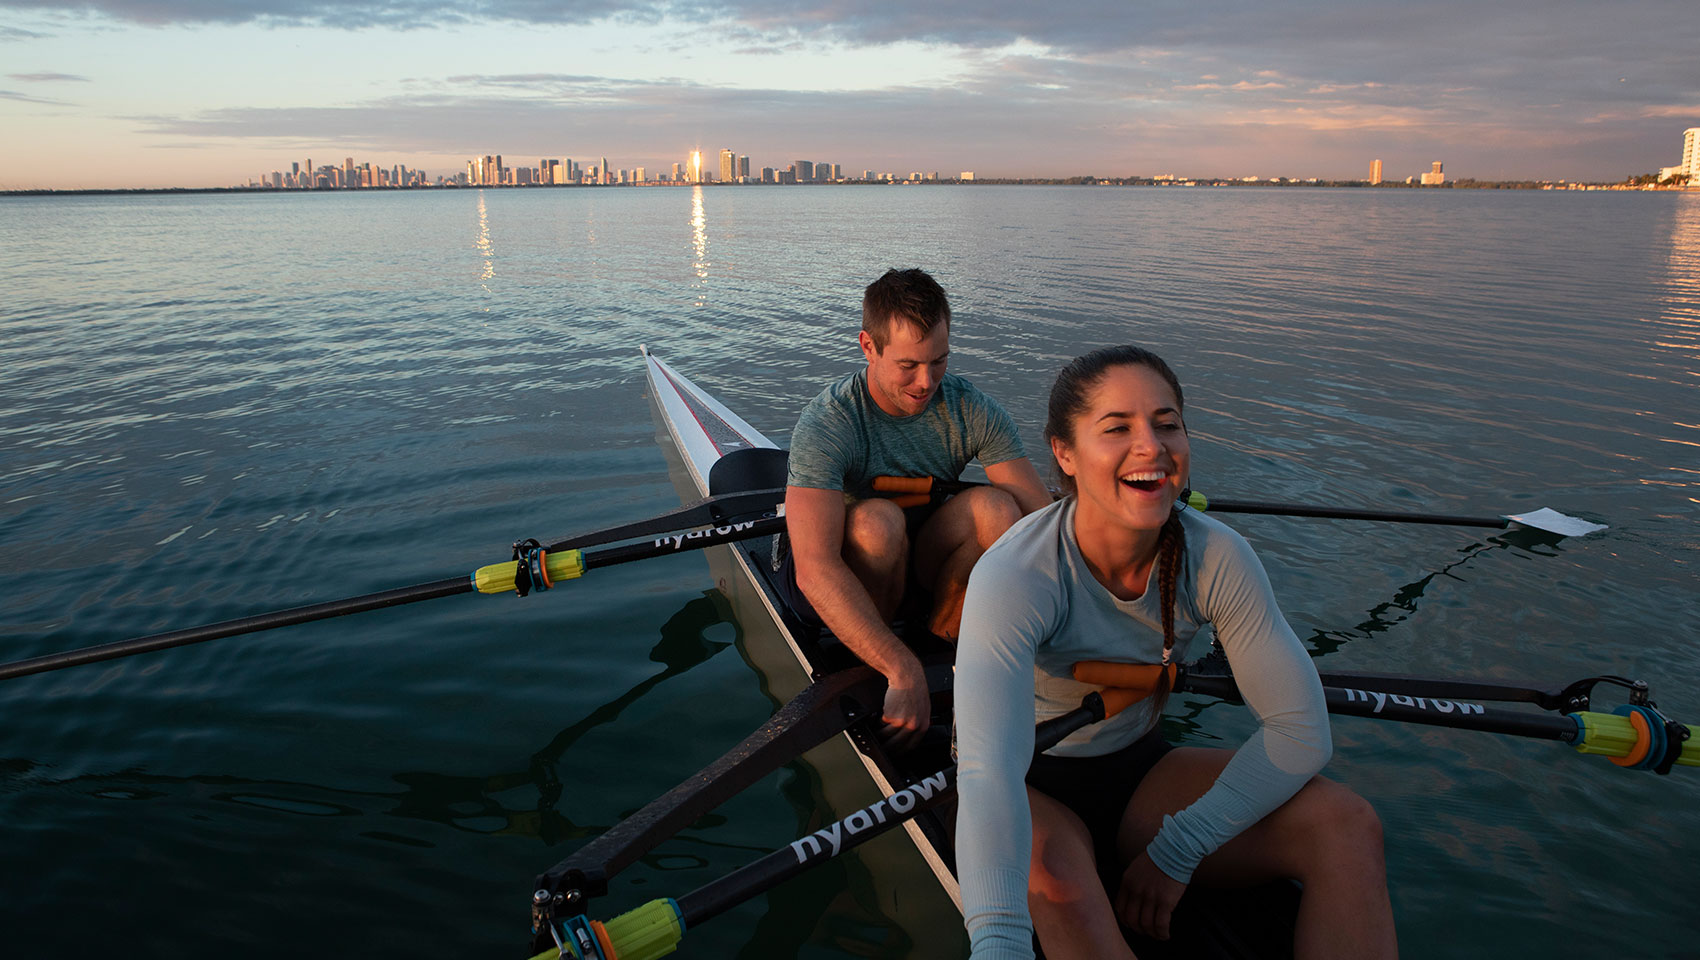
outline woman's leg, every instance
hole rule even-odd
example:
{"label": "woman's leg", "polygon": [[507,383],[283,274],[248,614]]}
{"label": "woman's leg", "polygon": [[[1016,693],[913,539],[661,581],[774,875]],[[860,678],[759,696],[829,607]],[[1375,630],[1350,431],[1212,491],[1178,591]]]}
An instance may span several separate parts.
{"label": "woman's leg", "polygon": [[1133,955],[1122,936],[1109,899],[1096,870],[1093,842],[1085,825],[1076,814],[1054,799],[1029,787],[1028,791],[1033,827],[1033,843],[1029,877],[1029,909],[1037,935],[1048,960],[1115,958],[1133,960]]}
{"label": "woman's leg", "polygon": [[[1218,886],[1243,886],[1285,877],[1303,884],[1295,944],[1297,959],[1396,957],[1397,947],[1387,887],[1381,824],[1370,804],[1348,788],[1317,776],[1284,804],[1201,862],[1193,881]],[[1164,815],[1180,811],[1208,790],[1232,756],[1231,751],[1185,748],[1170,751],[1153,768],[1132,796],[1118,836],[1118,847],[1130,862],[1156,835]]]}

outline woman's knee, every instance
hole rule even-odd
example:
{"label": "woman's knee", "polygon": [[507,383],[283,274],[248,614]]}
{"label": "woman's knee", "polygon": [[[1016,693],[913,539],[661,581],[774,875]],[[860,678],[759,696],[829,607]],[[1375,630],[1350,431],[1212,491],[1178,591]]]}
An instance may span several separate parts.
{"label": "woman's knee", "polygon": [[1099,881],[1089,859],[1084,865],[1078,861],[1049,862],[1037,848],[1030,867],[1028,898],[1030,910],[1036,914],[1062,916],[1084,909],[1086,905],[1104,897]]}
{"label": "woman's knee", "polygon": [[1294,799],[1306,801],[1295,809],[1296,828],[1302,835],[1297,846],[1310,854],[1318,865],[1335,866],[1351,862],[1382,863],[1384,856],[1383,828],[1378,814],[1367,800],[1348,787],[1317,777]]}

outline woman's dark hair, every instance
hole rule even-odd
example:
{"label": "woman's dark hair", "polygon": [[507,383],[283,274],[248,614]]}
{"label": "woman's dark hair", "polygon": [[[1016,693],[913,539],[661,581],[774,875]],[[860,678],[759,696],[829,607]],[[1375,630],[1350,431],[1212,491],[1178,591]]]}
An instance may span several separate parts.
{"label": "woman's dark hair", "polygon": [[[1171,368],[1156,354],[1137,346],[1124,345],[1100,348],[1073,360],[1059,373],[1049,397],[1044,435],[1047,441],[1058,440],[1073,445],[1073,420],[1086,409],[1088,395],[1111,367],[1144,366],[1158,373],[1173,391],[1178,409],[1184,409],[1184,395],[1177,377]],[[1158,586],[1162,612],[1165,658],[1175,643],[1174,620],[1177,581],[1184,563],[1186,546],[1178,509],[1172,508],[1158,536]],[[1160,713],[1169,693],[1166,679],[1153,699],[1153,711]],[[1076,482],[1058,467],[1056,471],[1060,482],[1072,493]]]}

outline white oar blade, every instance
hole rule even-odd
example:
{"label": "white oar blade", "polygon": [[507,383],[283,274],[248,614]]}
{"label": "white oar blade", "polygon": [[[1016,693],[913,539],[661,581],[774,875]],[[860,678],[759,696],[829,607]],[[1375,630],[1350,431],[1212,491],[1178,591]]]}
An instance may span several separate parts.
{"label": "white oar blade", "polygon": [[1569,537],[1580,536],[1607,529],[1607,525],[1594,523],[1560,513],[1549,508],[1544,507],[1536,511],[1519,515],[1505,515],[1506,519],[1525,526]]}

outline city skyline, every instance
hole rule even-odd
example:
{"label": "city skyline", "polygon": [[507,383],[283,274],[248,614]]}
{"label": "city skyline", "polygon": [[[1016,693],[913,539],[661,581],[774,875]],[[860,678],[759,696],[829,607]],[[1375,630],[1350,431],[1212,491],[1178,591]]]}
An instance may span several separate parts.
{"label": "city skyline", "polygon": [[1678,164],[1672,133],[1700,124],[1700,75],[1688,3],[1639,0],[1604,11],[1576,0],[1476,5],[1444,0],[1391,4],[1322,0],[1299,7],[1237,0],[1205,10],[1164,2],[1039,10],[1004,0],[907,5],[878,0],[852,9],[810,0],[780,8],[743,2],[697,5],[627,0],[546,9],[499,0],[470,9],[426,0],[405,7],[339,0],[257,0],[240,6],[187,0],[7,0],[8,23],[0,28],[0,189],[218,187],[247,182],[290,156],[385,157],[383,164],[447,173],[498,144],[508,156],[606,158],[617,167],[669,172],[683,143],[699,144],[703,168],[718,175],[726,143],[758,168],[829,157],[846,171],[978,171],[980,178],[1158,176],[1365,179],[1370,159],[1382,159],[1388,182],[1420,175],[1444,157],[1448,179],[1613,181]]}

